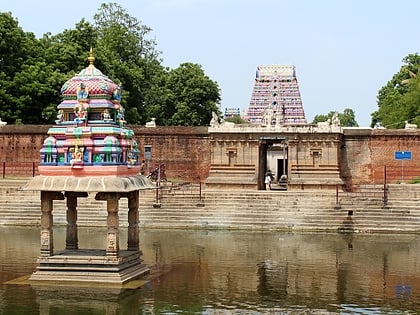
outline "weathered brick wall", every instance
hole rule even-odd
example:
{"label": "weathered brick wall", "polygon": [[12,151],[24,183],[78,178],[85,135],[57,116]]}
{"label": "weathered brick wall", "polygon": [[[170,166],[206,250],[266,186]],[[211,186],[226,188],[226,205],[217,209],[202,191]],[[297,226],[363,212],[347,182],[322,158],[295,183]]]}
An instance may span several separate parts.
{"label": "weathered brick wall", "polygon": [[356,129],[351,129],[347,130],[344,130],[343,142],[341,146],[341,155],[340,168],[341,176],[346,186],[351,187],[352,185],[367,184],[372,183],[372,159],[370,144],[371,130],[369,129],[362,130]]}
{"label": "weathered brick wall", "polygon": [[165,163],[166,169],[166,175],[171,178],[178,178],[195,182],[204,180],[208,175],[210,167],[210,150],[207,129],[207,127],[164,127],[148,128],[141,126],[131,126],[134,132],[141,151],[140,160],[144,158],[144,145],[152,145],[152,158],[149,167],[152,170],[161,163]]}
{"label": "weathered brick wall", "polygon": [[39,162],[40,158],[40,149],[42,146],[43,142],[46,137],[49,126],[39,125],[6,125],[0,129],[0,162]]}
{"label": "weathered brick wall", "polygon": [[[386,168],[386,179],[388,183],[395,183],[403,180],[408,181],[420,177],[420,130],[388,129],[344,129],[344,141],[342,146],[341,165],[341,174],[343,179],[347,185],[370,184],[374,183],[379,184],[384,182]],[[395,151],[408,151],[412,152],[412,160],[407,161],[395,160]]]}
{"label": "weathered brick wall", "polygon": [[[386,176],[389,182],[397,182],[402,180],[407,181],[416,178],[420,178],[420,130],[411,130],[399,129],[395,130],[380,129],[372,131],[370,143],[372,155],[372,177],[374,182],[383,182],[384,174],[384,166],[386,166]],[[412,154],[412,159],[403,162],[400,160],[395,160],[395,151],[410,151]]]}
{"label": "weathered brick wall", "polygon": [[[399,182],[404,175],[404,182],[420,176],[420,130],[356,129],[345,129],[340,158],[340,173],[347,186],[374,183],[383,183],[384,175],[384,166],[386,166],[388,182]],[[141,151],[140,160],[144,158],[144,145],[152,145],[152,158],[149,164],[150,171],[160,163],[165,163],[168,177],[197,182],[208,177],[211,161],[210,142],[206,127],[165,127],[147,128],[143,126],[129,126],[134,132]],[[39,164],[39,152],[43,142],[47,136],[47,132],[50,126],[8,125],[0,129],[0,160],[8,175],[23,176],[31,176],[33,168]],[[394,159],[394,151],[412,151],[412,160],[404,162],[402,170],[402,162]]]}
{"label": "weathered brick wall", "polygon": [[[133,130],[141,152],[140,160],[144,159],[144,145],[152,145],[152,158],[148,166],[152,170],[161,163],[165,163],[166,169],[166,175],[171,178],[180,178],[191,181],[197,182],[206,178],[210,168],[210,156],[208,140],[207,127],[164,127],[148,128],[141,126],[128,126]],[[0,161],[5,169],[6,174],[18,176],[23,175],[31,176],[32,172],[33,162],[38,166],[40,159],[40,150],[45,139],[50,126],[8,125],[0,129]]]}

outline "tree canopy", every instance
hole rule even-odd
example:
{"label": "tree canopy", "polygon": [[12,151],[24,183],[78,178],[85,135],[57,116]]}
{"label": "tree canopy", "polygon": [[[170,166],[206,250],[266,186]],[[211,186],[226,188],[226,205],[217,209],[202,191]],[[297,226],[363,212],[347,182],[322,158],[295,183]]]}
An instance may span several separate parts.
{"label": "tree canopy", "polygon": [[377,97],[378,109],[372,113],[372,117],[371,126],[381,125],[387,128],[403,128],[406,121],[420,125],[420,77],[419,73],[420,67],[420,56],[417,54],[410,54],[403,59],[403,64],[400,69],[385,86],[380,89]]}
{"label": "tree canopy", "polygon": [[[338,113],[338,117],[340,121],[341,126],[346,127],[357,127],[359,126],[355,118],[355,114],[353,110],[349,108],[346,108],[342,113],[336,112]],[[320,114],[315,116],[312,122],[314,124],[325,121],[332,118],[335,112],[336,111],[331,111],[327,114]]]}
{"label": "tree canopy", "polygon": [[220,91],[217,83],[206,76],[200,65],[185,63],[174,69],[169,69],[162,66],[161,54],[156,48],[156,43],[151,34],[152,29],[133,17],[117,3],[103,3],[95,14],[93,25],[83,19],[72,29],[67,29],[58,34],[45,33],[41,39],[36,39],[33,33],[23,31],[11,13],[0,13],[0,116],[2,120],[12,124],[49,124],[54,122],[57,112],[56,106],[60,103],[60,88],[70,78],[87,66],[87,59],[90,48],[94,48],[95,58],[95,66],[112,80],[122,86],[123,101],[127,122],[133,124],[143,124],[154,117],[159,125],[178,125],[191,126],[207,124],[210,120],[212,111],[219,113]]}

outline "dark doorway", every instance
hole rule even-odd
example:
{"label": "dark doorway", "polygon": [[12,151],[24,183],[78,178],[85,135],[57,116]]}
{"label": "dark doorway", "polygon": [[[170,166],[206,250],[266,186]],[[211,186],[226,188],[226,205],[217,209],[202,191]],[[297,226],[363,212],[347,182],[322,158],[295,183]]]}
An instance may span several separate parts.
{"label": "dark doorway", "polygon": [[258,190],[264,190],[265,188],[264,180],[266,172],[270,169],[270,171],[274,173],[274,183],[278,183],[280,178],[283,174],[286,175],[288,174],[287,149],[287,139],[284,137],[261,137],[260,140],[259,152],[258,171]]}

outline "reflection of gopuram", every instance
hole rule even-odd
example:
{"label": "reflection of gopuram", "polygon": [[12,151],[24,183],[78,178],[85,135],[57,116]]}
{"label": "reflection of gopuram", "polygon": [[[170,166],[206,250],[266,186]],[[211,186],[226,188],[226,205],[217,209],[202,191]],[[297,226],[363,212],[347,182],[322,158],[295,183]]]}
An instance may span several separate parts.
{"label": "reflection of gopuram", "polygon": [[[120,88],[94,66],[93,51],[89,57],[89,66],[64,84],[61,90],[63,101],[58,106],[57,125],[50,128],[41,150],[41,159],[39,169],[40,176],[33,178],[25,188],[29,190],[41,191],[41,247],[37,270],[30,278],[30,282],[51,281],[94,283],[111,283],[120,285],[143,275],[150,270],[142,263],[139,239],[139,191],[153,187],[150,181],[143,175],[139,175],[140,167],[138,159],[139,153],[137,142],[133,138],[133,131],[125,128],[124,112],[120,104]],[[90,193],[94,194],[96,200],[106,202],[107,217],[106,248],[100,249],[78,249],[77,210],[78,198],[86,198]],[[67,208],[67,229],[65,250],[54,253],[53,243],[53,200],[66,200]],[[121,198],[128,198],[128,235],[127,246],[125,250],[120,249],[119,230],[119,202]]]}

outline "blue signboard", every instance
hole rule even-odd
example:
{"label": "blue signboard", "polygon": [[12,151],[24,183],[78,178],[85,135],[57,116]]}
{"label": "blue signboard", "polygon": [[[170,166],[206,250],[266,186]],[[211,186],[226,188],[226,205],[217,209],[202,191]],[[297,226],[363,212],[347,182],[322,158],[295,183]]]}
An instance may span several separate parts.
{"label": "blue signboard", "polygon": [[395,160],[411,160],[412,156],[411,151],[395,151]]}

